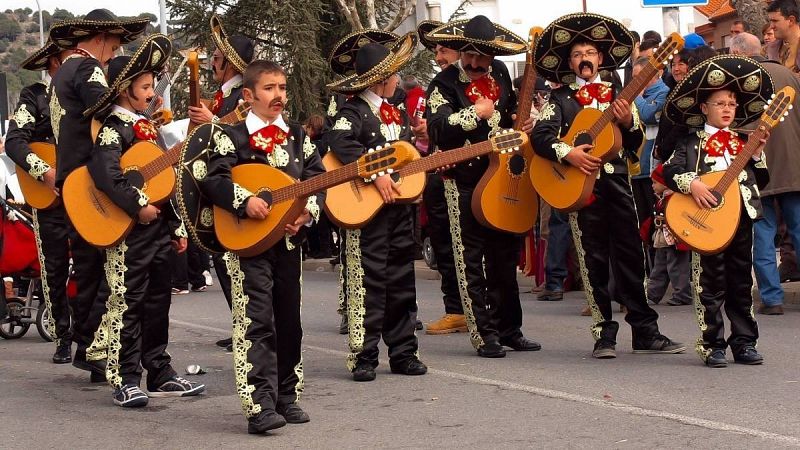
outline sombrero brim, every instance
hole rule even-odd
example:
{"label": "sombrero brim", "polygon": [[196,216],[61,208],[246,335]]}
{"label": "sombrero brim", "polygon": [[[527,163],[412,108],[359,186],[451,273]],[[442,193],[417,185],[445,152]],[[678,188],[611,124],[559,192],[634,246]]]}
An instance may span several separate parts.
{"label": "sombrero brim", "polygon": [[571,47],[577,42],[584,41],[593,43],[603,55],[603,62],[598,68],[598,72],[605,70],[611,71],[620,67],[630,56],[634,45],[633,38],[623,24],[613,19],[596,14],[584,13],[577,13],[563,16],[554,21],[544,29],[534,51],[534,58],[537,74],[550,81],[567,84],[575,81],[575,73],[569,66]]}
{"label": "sombrero brim", "polygon": [[720,55],[705,60],[689,71],[685,78],[675,86],[666,102],[666,115],[672,122],[694,128],[703,126],[705,118],[699,105],[713,92],[722,89],[730,90],[736,94],[738,105],[732,127],[740,127],[756,120],[761,116],[774,91],[773,81],[767,70],[756,61],[748,57],[731,55]]}
{"label": "sombrero brim", "polygon": [[55,23],[50,30],[49,34],[50,38],[55,44],[64,49],[74,48],[79,41],[93,35],[100,33],[107,33],[119,36],[122,44],[128,43],[134,40],[145,31],[149,21],[148,19],[135,19],[123,21],[96,21],[80,19],[71,19]]}
{"label": "sombrero brim", "polygon": [[346,76],[350,75],[355,72],[355,56],[359,49],[368,43],[377,43],[382,45],[389,46],[399,38],[398,34],[375,29],[367,29],[351,33],[338,41],[334,47],[328,59],[330,65],[333,72],[339,75]]}
{"label": "sombrero brim", "polygon": [[430,50],[435,50],[437,43],[427,37],[427,34],[437,28],[441,27],[446,24],[440,21],[430,20],[426,20],[419,23],[417,27],[417,31],[420,43],[426,48]]}
{"label": "sombrero brim", "polygon": [[370,86],[385,80],[398,71],[411,59],[417,44],[416,32],[410,32],[396,40],[389,49],[388,55],[380,62],[372,68],[363,74],[353,74],[341,79],[327,85],[328,88],[334,91],[344,93],[354,93],[365,89]]}
{"label": "sombrero brim", "polygon": [[461,52],[472,51],[491,56],[505,56],[523,53],[528,49],[526,41],[511,31],[499,25],[492,22],[494,29],[494,39],[490,40],[477,39],[464,36],[464,29],[469,20],[460,20],[445,24],[431,31],[426,35],[426,39],[433,43]]}
{"label": "sombrero brim", "polygon": [[229,37],[222,24],[219,16],[213,15],[210,20],[211,34],[213,41],[223,54],[227,60],[229,60],[240,73],[244,73],[248,65],[236,51],[229,41]]}
{"label": "sombrero brim", "polygon": [[34,71],[47,70],[49,63],[49,57],[58,55],[63,50],[52,41],[48,40],[46,44],[41,48],[37,50],[25,59],[20,65],[23,69]]}
{"label": "sombrero brim", "polygon": [[168,37],[159,33],[148,36],[132,55],[130,60],[115,79],[111,81],[109,88],[100,98],[98,102],[84,111],[84,116],[90,116],[101,110],[112,102],[122,91],[128,87],[133,79],[142,73],[153,72],[160,72],[168,61],[172,50],[172,44]]}

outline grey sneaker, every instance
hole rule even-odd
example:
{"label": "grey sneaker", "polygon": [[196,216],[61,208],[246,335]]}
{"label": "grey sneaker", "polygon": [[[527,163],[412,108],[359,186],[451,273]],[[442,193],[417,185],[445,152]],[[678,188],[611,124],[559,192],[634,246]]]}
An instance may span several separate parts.
{"label": "grey sneaker", "polygon": [[123,407],[142,407],[147,405],[148,401],[148,395],[141,390],[139,386],[132,384],[127,384],[113,391],[113,400],[114,404]]}
{"label": "grey sneaker", "polygon": [[672,354],[681,353],[685,351],[687,347],[683,343],[675,342],[663,335],[657,334],[648,342],[638,343],[634,341],[633,348],[633,353],[646,354]]}
{"label": "grey sneaker", "polygon": [[163,397],[175,397],[192,396],[200,394],[205,390],[205,386],[202,384],[190,381],[176,375],[154,390],[149,390],[149,396],[154,398]]}

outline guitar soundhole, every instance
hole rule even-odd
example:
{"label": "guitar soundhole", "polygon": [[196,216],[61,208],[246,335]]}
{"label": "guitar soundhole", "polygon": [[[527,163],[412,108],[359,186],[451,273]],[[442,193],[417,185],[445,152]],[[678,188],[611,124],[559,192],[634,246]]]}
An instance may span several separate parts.
{"label": "guitar soundhole", "polygon": [[399,173],[397,172],[392,172],[394,173],[390,174],[391,179],[396,183],[399,183],[401,178]]}
{"label": "guitar soundhole", "polygon": [[144,187],[145,182],[144,178],[141,173],[137,170],[128,170],[124,175],[131,185],[141,189]]}
{"label": "guitar soundhole", "polygon": [[271,192],[267,190],[258,193],[257,196],[258,197],[265,201],[269,206],[272,206],[273,202],[273,198]]}
{"label": "guitar soundhole", "polygon": [[724,198],[721,192],[715,191],[712,190],[711,192],[715,199],[717,203],[716,206],[712,207],[710,210],[715,211],[721,208],[724,204]]}
{"label": "guitar soundhole", "polygon": [[592,144],[593,142],[591,136],[586,132],[582,132],[578,134],[577,134],[574,140],[574,146],[577,146],[587,144]]}
{"label": "guitar soundhole", "polygon": [[525,161],[524,157],[518,154],[514,154],[508,161],[508,168],[510,173],[515,176],[520,176],[524,172],[525,166]]}

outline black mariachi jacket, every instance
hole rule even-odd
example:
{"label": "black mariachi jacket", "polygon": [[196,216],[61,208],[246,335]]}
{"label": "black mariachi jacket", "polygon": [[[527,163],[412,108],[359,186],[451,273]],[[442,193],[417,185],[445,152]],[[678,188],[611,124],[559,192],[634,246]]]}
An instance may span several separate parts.
{"label": "black mariachi jacket", "polygon": [[48,86],[42,82],[38,82],[22,89],[16,111],[10,118],[8,131],[6,136],[5,149],[10,158],[21,168],[27,172],[33,177],[41,181],[43,175],[51,167],[31,151],[29,144],[33,142],[52,142],[53,138],[47,94]]}
{"label": "black mariachi jacket", "polygon": [[348,164],[355,161],[370,149],[387,145],[390,135],[389,126],[394,128],[395,136],[404,141],[411,142],[411,133],[408,115],[401,109],[402,124],[395,124],[387,125],[382,122],[377,108],[359,95],[355,95],[345,102],[340,108],[334,119],[334,124],[326,138],[330,149],[342,164]]}
{"label": "black mariachi jacket", "polygon": [[[430,145],[441,150],[448,150],[486,141],[493,132],[513,126],[512,113],[516,110],[517,100],[508,71],[504,63],[495,59],[491,65],[491,75],[500,86],[500,96],[495,103],[495,111],[492,117],[487,120],[478,118],[473,104],[466,95],[466,88],[472,82],[456,62],[435,76],[429,86],[427,92],[428,106],[426,111],[427,125]],[[474,160],[462,162],[449,172],[460,186],[475,187],[486,170],[489,162],[487,157],[478,157]]]}
{"label": "black mariachi jacket", "polygon": [[[232,167],[240,164],[251,163],[267,164],[282,171],[293,178],[303,181],[325,172],[318,153],[301,126],[296,124],[289,125],[288,135],[283,145],[276,145],[270,154],[252,148],[246,120],[213,135],[214,147],[208,162],[207,173],[200,183],[201,189],[215,204],[240,217],[246,217],[246,201],[254,194],[233,181],[230,176]],[[319,218],[320,210],[324,203],[325,192],[308,197],[306,207],[316,222]]]}
{"label": "black mariachi jacket", "polygon": [[[692,133],[678,140],[673,154],[664,164],[664,177],[668,187],[674,191],[690,195],[690,184],[698,175],[724,170],[723,168],[714,169],[715,158],[710,156],[705,150],[706,144],[711,135],[703,129]],[[769,181],[769,176],[764,155],[762,153],[762,159],[757,162],[751,159],[739,175],[738,180],[745,210],[750,218],[755,220],[761,217],[763,211],[761,204],[759,190],[765,187]],[[746,141],[746,136],[741,135],[742,139]]]}
{"label": "black mariachi jacket", "polygon": [[91,117],[84,116],[84,111],[98,102],[99,98],[108,90],[106,76],[98,60],[74,54],[67,58],[62,64],[51,83],[50,111],[53,132],[56,142],[56,154],[57,164],[56,184],[60,186],[70,172],[88,162],[93,148],[93,141],[91,137]]}
{"label": "black mariachi jacket", "polygon": [[[575,98],[575,93],[581,88],[574,82],[552,91],[549,100],[541,109],[541,113],[532,133],[532,139],[535,152],[542,157],[567,164],[562,158],[573,148],[569,145],[559,139],[566,135],[575,118],[584,107]],[[634,155],[643,142],[644,134],[640,127],[639,116],[634,104],[631,104],[633,124],[630,129],[621,129],[622,141],[622,149],[619,156],[604,165],[600,173],[600,179],[607,174],[619,174],[627,176],[628,172],[627,164],[623,157],[626,153]],[[598,109],[603,110],[611,106],[611,102],[598,104]],[[610,87],[612,83],[604,83]]]}
{"label": "black mariachi jacket", "polygon": [[[124,174],[120,162],[121,156],[139,141],[133,129],[137,119],[131,115],[120,111],[113,111],[105,118],[95,143],[87,167],[96,187],[110,198],[114,204],[120,207],[133,219],[137,219],[140,209],[149,203],[149,199],[145,193],[131,184]],[[167,222],[171,236],[175,239],[188,236],[181,220],[177,214],[171,200],[159,207],[163,217]]]}
{"label": "black mariachi jacket", "polygon": [[240,80],[234,84],[230,89],[222,91],[223,95],[220,108],[215,117],[221,118],[235,110],[235,109],[243,98],[242,94],[243,90],[243,82]]}

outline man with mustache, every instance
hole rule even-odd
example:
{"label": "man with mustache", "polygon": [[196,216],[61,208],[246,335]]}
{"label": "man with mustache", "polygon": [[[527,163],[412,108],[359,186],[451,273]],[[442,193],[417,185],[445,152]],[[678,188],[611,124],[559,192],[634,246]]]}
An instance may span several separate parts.
{"label": "man with mustache", "polygon": [[[521,329],[522,317],[516,273],[520,244],[519,236],[494,230],[479,224],[472,211],[471,203],[472,194],[488,166],[488,157],[479,157],[459,164],[446,173],[445,189],[458,287],[471,343],[481,357],[498,358],[505,356],[504,346],[520,351],[535,351],[541,348],[538,343],[524,337]],[[525,40],[481,15],[471,19],[452,22],[430,31],[426,37],[438,44],[461,52],[461,59],[438,74],[429,86],[427,118],[430,143],[445,151],[488,140],[491,133],[511,127],[517,102],[508,71],[503,63],[494,57],[521,53],[527,50]],[[523,130],[529,133],[533,122],[529,117]]]}
{"label": "man with mustache", "polygon": [[[618,299],[627,309],[626,320],[633,328],[633,353],[680,353],[686,348],[659,333],[656,312],[648,306],[644,288],[645,273],[642,244],[638,232],[638,223],[625,160],[621,157],[636,151],[642,143],[643,137],[637,110],[621,98],[614,100],[614,90],[610,83],[600,81],[600,70],[612,71],[617,69],[631,53],[633,39],[625,27],[614,19],[592,14],[571,14],[557,19],[544,30],[535,50],[534,58],[539,76],[565,85],[552,91],[548,104],[543,109],[532,136],[535,151],[543,157],[579,168],[586,175],[597,176],[592,202],[581,210],[569,214],[580,269],[593,321],[591,329],[595,340],[593,358],[615,358],[616,336],[619,326],[612,318],[611,296],[609,290],[609,267],[613,271]],[[608,163],[602,165],[600,159],[588,153],[593,145],[583,144],[573,147],[559,139],[569,131],[575,118],[583,108],[612,109],[617,127],[622,135],[623,152]]]}

